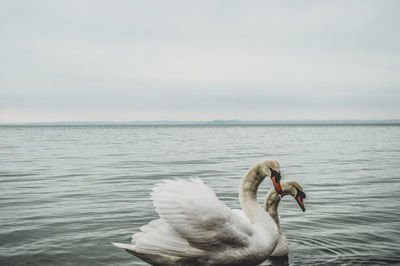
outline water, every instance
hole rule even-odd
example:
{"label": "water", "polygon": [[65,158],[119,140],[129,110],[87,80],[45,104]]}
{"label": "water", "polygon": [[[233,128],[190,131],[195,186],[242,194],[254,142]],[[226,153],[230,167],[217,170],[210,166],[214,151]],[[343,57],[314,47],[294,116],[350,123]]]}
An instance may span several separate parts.
{"label": "water", "polygon": [[[289,126],[70,126],[0,127],[0,265],[146,265],[133,256],[110,245],[112,241],[129,243],[131,235],[142,225],[157,217],[149,196],[152,187],[163,179],[196,176],[202,179],[215,190],[219,198],[232,208],[239,208],[237,192],[240,181],[248,168],[263,158],[274,157],[280,162],[284,179],[295,179],[303,186],[307,195],[305,202],[307,211],[303,213],[292,198],[284,197],[279,208],[283,230],[289,242],[289,265],[356,264],[380,265],[400,263],[400,209],[399,205],[400,185],[400,126],[347,125],[311,126]],[[272,183],[267,179],[261,186],[258,197],[261,203]],[[286,261],[267,261],[263,265],[280,265]]]}

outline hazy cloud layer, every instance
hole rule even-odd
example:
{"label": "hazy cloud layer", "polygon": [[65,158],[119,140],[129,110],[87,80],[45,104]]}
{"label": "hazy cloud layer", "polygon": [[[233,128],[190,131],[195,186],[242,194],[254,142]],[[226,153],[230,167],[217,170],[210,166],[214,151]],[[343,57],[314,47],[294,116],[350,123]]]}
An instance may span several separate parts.
{"label": "hazy cloud layer", "polygon": [[378,1],[279,1],[61,1],[3,1],[0,10],[0,122],[43,121],[66,120],[70,121],[91,120],[152,120],[267,119],[387,119],[400,117],[400,31],[399,1]]}

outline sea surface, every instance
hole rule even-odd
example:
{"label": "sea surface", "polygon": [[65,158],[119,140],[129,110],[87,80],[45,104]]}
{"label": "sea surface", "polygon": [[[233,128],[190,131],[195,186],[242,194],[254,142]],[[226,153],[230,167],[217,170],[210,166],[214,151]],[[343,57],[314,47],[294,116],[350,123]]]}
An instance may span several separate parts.
{"label": "sea surface", "polygon": [[[306,212],[302,212],[294,199],[289,196],[282,199],[279,210],[282,227],[289,243],[289,258],[282,260],[268,260],[262,265],[391,265],[400,263],[400,125],[389,125],[227,125],[219,126],[0,126],[0,265],[147,265],[141,260],[111,245],[111,241],[129,243],[132,234],[138,231],[139,227],[158,217],[153,207],[149,194],[154,185],[165,179],[198,177],[215,190],[218,197],[231,208],[239,208],[238,189],[242,177],[253,164],[265,158],[275,158],[280,162],[283,179],[295,179],[302,185],[307,195],[305,200]],[[261,204],[272,183],[266,179],[260,186],[258,197]]]}

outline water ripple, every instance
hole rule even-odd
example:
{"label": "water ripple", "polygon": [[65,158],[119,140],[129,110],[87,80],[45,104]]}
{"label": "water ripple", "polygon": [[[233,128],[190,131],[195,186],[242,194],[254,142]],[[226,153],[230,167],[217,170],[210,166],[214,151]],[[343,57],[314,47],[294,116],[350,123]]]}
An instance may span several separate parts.
{"label": "water ripple", "polygon": [[[241,179],[251,165],[265,157],[276,157],[280,162],[284,179],[295,179],[302,184],[307,194],[305,202],[307,210],[304,214],[293,199],[285,197],[280,205],[281,224],[289,243],[289,258],[267,260],[261,265],[391,265],[400,263],[400,215],[398,201],[400,190],[400,126],[233,126],[171,127],[165,126],[49,127],[0,127],[0,265],[146,265],[138,259],[111,246],[112,241],[129,242],[131,236],[139,227],[157,217],[149,195],[153,186],[161,180],[196,176],[201,178],[215,190],[219,198],[232,208],[239,208],[238,187]],[[261,203],[271,184],[265,181],[260,187],[258,197]]]}

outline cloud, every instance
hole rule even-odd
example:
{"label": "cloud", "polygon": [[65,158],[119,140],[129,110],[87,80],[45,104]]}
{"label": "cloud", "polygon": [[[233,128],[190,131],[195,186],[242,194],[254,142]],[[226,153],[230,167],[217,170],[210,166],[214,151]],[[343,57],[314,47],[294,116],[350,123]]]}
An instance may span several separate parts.
{"label": "cloud", "polygon": [[400,5],[397,1],[337,1],[333,2],[313,1],[300,5],[295,1],[280,3],[260,1],[250,2],[238,1],[198,2],[174,1],[151,3],[140,1],[118,1],[114,3],[106,1],[6,1],[1,11],[0,42],[0,110],[4,120],[13,120],[27,113],[38,113],[37,120],[49,113],[53,114],[49,118],[58,120],[56,114],[78,121],[85,114],[101,113],[112,121],[129,113],[142,114],[142,120],[157,119],[157,115],[191,120],[189,116],[212,120],[221,114],[225,117],[250,119],[259,113],[279,110],[274,117],[281,118],[311,118],[323,115],[334,118],[357,118],[361,112],[375,118],[397,118],[400,114],[399,72],[400,66],[400,36],[396,33],[400,20],[396,12]]}

